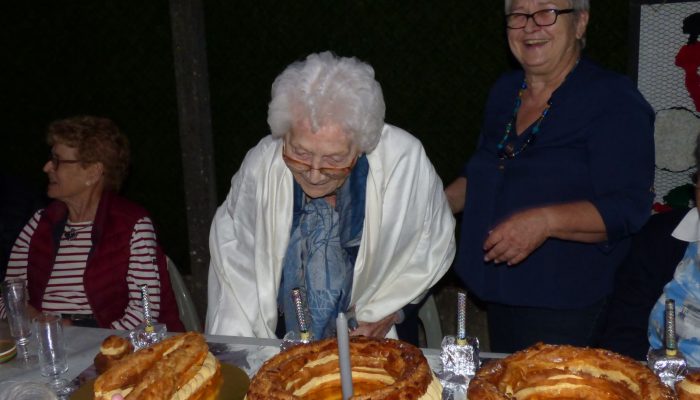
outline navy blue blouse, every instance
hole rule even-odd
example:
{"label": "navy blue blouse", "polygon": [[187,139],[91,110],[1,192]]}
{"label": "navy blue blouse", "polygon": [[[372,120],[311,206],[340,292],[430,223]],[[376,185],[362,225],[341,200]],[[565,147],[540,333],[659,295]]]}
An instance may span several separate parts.
{"label": "navy blue blouse", "polygon": [[[487,101],[478,147],[463,171],[468,183],[456,269],[468,288],[483,300],[512,305],[561,309],[586,307],[612,292],[614,272],[629,248],[629,236],[640,228],[649,217],[653,198],[654,151],[653,134],[654,112],[630,80],[623,76],[603,69],[584,57],[561,86],[552,94],[550,111],[542,122],[535,141],[513,159],[499,160],[496,149],[504,134],[506,125],[511,118],[515,99],[524,76],[523,70],[510,72],[501,77],[492,88]],[[608,242],[591,244],[554,239],[549,239],[521,263],[510,267],[505,264],[484,263],[482,247],[489,230],[511,214],[527,208],[583,200],[589,201],[597,208],[606,226]],[[519,150],[533,126],[518,137],[515,148]]]}

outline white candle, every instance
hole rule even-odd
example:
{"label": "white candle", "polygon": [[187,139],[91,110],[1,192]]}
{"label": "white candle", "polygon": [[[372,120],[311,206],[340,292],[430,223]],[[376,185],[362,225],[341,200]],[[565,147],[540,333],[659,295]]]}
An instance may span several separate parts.
{"label": "white candle", "polygon": [[340,372],[342,391],[342,396],[343,400],[349,400],[353,395],[353,390],[352,375],[349,344],[349,340],[347,320],[344,313],[339,313],[336,321],[337,333],[337,337],[339,356]]}

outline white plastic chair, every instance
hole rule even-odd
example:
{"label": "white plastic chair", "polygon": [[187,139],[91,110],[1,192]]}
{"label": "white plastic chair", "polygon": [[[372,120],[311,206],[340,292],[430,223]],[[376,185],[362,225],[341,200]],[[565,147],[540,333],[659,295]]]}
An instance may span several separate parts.
{"label": "white plastic chair", "polygon": [[418,315],[424,328],[427,346],[429,348],[441,348],[443,336],[438,309],[433,295],[431,294],[419,310]]}
{"label": "white plastic chair", "polygon": [[171,284],[175,297],[178,308],[179,317],[184,326],[187,331],[193,331],[202,332],[200,320],[190,293],[186,286],[182,277],[173,261],[167,256],[167,266]]}

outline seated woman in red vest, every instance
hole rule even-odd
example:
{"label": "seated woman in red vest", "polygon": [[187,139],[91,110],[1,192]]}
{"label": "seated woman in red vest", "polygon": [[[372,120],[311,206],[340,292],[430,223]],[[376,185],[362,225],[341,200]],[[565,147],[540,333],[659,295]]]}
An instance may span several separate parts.
{"label": "seated woman in red vest", "polygon": [[53,122],[48,128],[47,140],[51,148],[50,158],[42,169],[48,176],[47,196],[53,200],[46,208],[38,211],[29,221],[17,239],[11,253],[5,279],[26,278],[29,294],[30,312],[47,311],[62,314],[65,324],[129,330],[144,322],[140,286],[147,284],[153,319],[166,324],[169,331],[183,331],[169,278],[166,259],[157,241],[153,224],[146,210],[116,194],[126,176],[129,160],[128,141],[113,121],[106,118],[80,116]]}

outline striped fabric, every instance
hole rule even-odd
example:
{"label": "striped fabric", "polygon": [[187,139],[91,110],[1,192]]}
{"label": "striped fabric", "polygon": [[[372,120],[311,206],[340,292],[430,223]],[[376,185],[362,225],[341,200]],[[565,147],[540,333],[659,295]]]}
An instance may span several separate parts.
{"label": "striped fabric", "polygon": [[[54,266],[42,302],[42,309],[58,313],[83,314],[92,314],[85,293],[83,277],[91,244],[92,222],[75,223],[68,221],[62,234]],[[111,323],[111,328],[127,330],[132,329],[143,321],[140,285],[147,284],[151,304],[151,314],[154,319],[158,319],[160,308],[160,289],[158,269],[156,262],[156,236],[152,222],[147,216],[139,220],[134,227],[130,242],[130,260],[126,278],[129,289],[129,302],[122,318]],[[43,210],[39,210],[31,219],[21,232],[15,243],[10,256],[5,279],[21,278],[27,279],[27,262],[29,245]],[[0,314],[4,316],[4,305],[0,298]]]}

